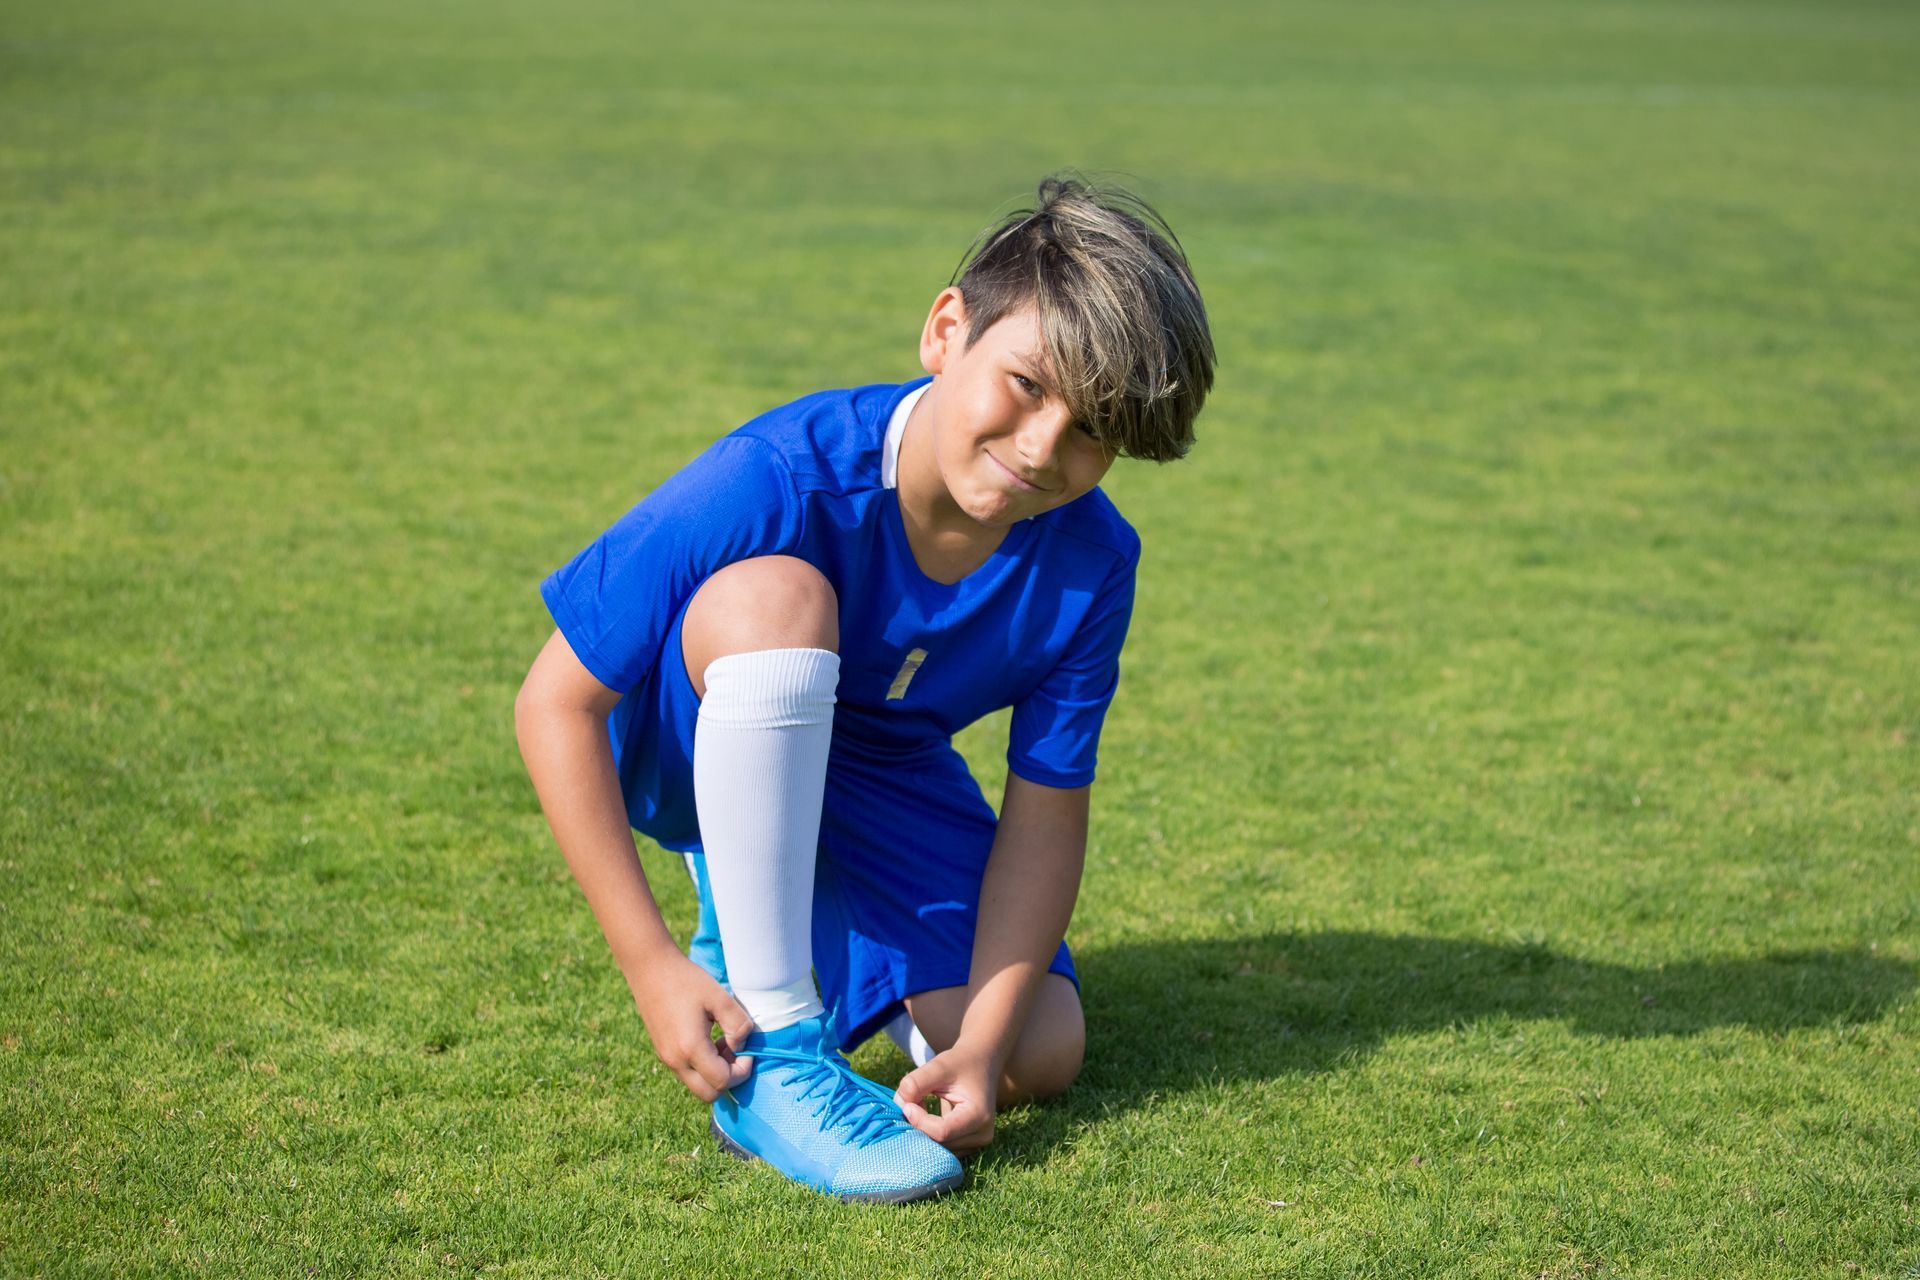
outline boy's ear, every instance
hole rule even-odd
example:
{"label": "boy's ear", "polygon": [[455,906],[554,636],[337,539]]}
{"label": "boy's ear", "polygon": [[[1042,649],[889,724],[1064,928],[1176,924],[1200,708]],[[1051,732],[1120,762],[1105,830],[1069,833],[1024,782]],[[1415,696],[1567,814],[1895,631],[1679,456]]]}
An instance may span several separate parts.
{"label": "boy's ear", "polygon": [[958,288],[950,286],[942,291],[933,302],[924,326],[920,346],[921,361],[925,371],[936,376],[944,372],[949,362],[960,354],[966,346],[968,331],[967,315],[963,296]]}

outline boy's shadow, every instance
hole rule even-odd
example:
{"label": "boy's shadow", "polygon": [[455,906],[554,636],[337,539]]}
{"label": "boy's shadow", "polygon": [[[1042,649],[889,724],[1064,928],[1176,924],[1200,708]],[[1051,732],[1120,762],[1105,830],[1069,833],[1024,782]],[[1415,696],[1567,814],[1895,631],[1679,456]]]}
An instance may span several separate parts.
{"label": "boy's shadow", "polygon": [[1564,1021],[1579,1033],[1603,1037],[1684,1036],[1727,1025],[1769,1032],[1874,1021],[1916,985],[1915,965],[1862,950],[1775,953],[1758,959],[1700,960],[1642,969],[1559,955],[1541,943],[1495,944],[1425,937],[1334,931],[1185,942],[1153,941],[1116,945],[1075,957],[1086,989],[1089,1053],[1080,1081],[1063,1100],[1019,1112],[985,1156],[991,1162],[1036,1160],[1086,1118],[1210,1081],[1259,1080],[1330,1070],[1371,1051],[1389,1036],[1497,1018]]}

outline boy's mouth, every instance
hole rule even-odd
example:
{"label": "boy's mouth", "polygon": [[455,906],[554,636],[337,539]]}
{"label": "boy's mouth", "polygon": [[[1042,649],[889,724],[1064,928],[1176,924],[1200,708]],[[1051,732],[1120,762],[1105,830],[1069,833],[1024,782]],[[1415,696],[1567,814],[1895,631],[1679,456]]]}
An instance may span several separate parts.
{"label": "boy's mouth", "polygon": [[1035,484],[1025,479],[1008,467],[989,451],[986,451],[989,458],[1011,479],[1024,490],[1032,492],[1049,492],[1053,491]]}

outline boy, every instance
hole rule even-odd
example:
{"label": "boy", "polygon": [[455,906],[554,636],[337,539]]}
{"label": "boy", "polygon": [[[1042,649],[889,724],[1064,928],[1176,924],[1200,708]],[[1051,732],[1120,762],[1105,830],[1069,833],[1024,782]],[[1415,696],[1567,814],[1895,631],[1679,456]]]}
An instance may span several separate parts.
{"label": "boy", "polygon": [[[1126,194],[1049,178],[1034,208],[1011,215],[976,241],[956,281],[935,297],[919,343],[927,380],[812,395],[749,422],[694,459],[542,585],[556,626],[515,703],[520,748],[555,836],[627,978],[657,1054],[712,1111],[719,1145],[844,1199],[904,1201],[956,1188],[964,1177],[956,1156],[987,1144],[999,1103],[1060,1093],[1078,1073],[1085,1037],[1075,976],[1063,938],[1081,876],[1096,748],[1131,610],[1138,538],[1096,486],[1116,457],[1179,458],[1212,381],[1214,355],[1203,304],[1177,240],[1150,207]],[[687,856],[703,903],[692,959],[677,952],[648,889],[628,826]],[[949,739],[981,714],[1013,706],[1007,787],[997,821]],[[893,1093],[854,1074],[836,1050],[890,1028],[917,1063]]]}

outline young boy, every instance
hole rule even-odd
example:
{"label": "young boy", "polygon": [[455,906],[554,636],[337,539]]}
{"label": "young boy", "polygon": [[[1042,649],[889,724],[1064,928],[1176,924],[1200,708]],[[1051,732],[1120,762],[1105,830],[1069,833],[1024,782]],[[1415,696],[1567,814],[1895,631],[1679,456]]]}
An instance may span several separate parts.
{"label": "young boy", "polygon": [[[557,630],[534,663],[515,705],[519,744],[553,832],[626,977],[657,1054],[712,1110],[719,1145],[846,1200],[907,1201],[959,1186],[962,1154],[990,1142],[998,1104],[1060,1093],[1078,1073],[1085,1037],[1075,974],[1063,938],[1081,877],[1096,746],[1130,616],[1139,539],[1096,486],[1116,457],[1182,457],[1213,376],[1214,353],[1201,298],[1176,239],[1155,212],[1130,195],[1050,178],[1036,202],[983,234],[925,319],[919,354],[929,379],[811,395],[747,423],[688,464],[542,585]],[[692,960],[675,948],[645,880],[628,826],[686,857],[702,898]],[[1009,774],[998,820],[949,740],[977,717],[1011,705]],[[837,1050],[890,1028],[918,1064],[893,1093],[854,1074]]]}

